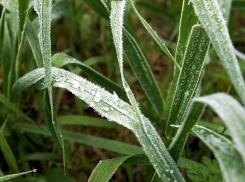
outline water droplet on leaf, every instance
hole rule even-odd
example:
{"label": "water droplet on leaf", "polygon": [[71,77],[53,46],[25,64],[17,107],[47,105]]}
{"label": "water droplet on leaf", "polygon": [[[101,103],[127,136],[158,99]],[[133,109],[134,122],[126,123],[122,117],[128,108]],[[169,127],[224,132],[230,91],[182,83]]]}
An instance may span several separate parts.
{"label": "water droplet on leaf", "polygon": [[96,102],[100,102],[101,100],[101,95],[98,93],[96,93],[94,97],[94,101]]}

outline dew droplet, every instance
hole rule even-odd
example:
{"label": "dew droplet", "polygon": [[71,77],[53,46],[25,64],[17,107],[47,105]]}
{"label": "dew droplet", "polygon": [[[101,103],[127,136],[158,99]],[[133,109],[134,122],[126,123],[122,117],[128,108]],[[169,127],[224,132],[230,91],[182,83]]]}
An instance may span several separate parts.
{"label": "dew droplet", "polygon": [[81,86],[80,87],[80,91],[84,92],[82,91],[86,90]]}
{"label": "dew droplet", "polygon": [[74,80],[72,80],[71,82],[72,84],[73,89],[74,88],[78,88],[79,86],[79,82],[78,82]]}
{"label": "dew droplet", "polygon": [[65,77],[63,76],[61,77],[60,78],[60,82],[64,83],[65,81]]}
{"label": "dew droplet", "polygon": [[86,79],[83,79],[82,82],[84,84],[86,84],[87,80],[86,82]]}
{"label": "dew droplet", "polygon": [[128,88],[125,88],[125,91],[126,93],[129,92],[130,88],[126,87]]}
{"label": "dew droplet", "polygon": [[175,172],[172,170],[170,170],[170,173],[173,174]]}
{"label": "dew droplet", "polygon": [[33,169],[33,172],[36,172],[37,170],[38,169]]}
{"label": "dew droplet", "polygon": [[52,121],[52,124],[55,124],[55,121]]}
{"label": "dew droplet", "polygon": [[115,102],[118,101],[118,96],[113,90],[113,99]]}
{"label": "dew droplet", "polygon": [[101,100],[101,95],[98,93],[96,93],[94,97],[94,101],[96,102],[100,102]]}

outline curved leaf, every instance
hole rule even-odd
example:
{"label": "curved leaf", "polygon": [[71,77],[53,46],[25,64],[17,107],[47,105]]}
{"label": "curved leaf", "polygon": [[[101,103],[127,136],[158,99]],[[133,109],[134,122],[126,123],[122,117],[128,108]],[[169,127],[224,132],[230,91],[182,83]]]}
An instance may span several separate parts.
{"label": "curved leaf", "polygon": [[35,169],[33,169],[33,170],[25,172],[13,174],[12,175],[8,175],[1,177],[0,176],[0,180],[1,182],[4,181],[14,178],[19,177],[19,176],[34,172],[38,171]]}
{"label": "curved leaf", "polygon": [[180,125],[183,121],[186,113],[199,81],[205,61],[205,59],[209,46],[209,40],[203,28],[199,25],[195,25],[192,29],[191,34],[189,38],[186,50],[182,64],[182,69],[180,72],[175,91],[173,97],[168,118],[166,130],[166,136],[171,139],[176,133],[177,129],[172,127],[171,125]]}
{"label": "curved leaf", "polygon": [[[183,0],[180,23],[179,30],[178,40],[176,49],[175,58],[179,65],[182,63],[188,42],[188,39],[190,35],[193,26],[198,23],[198,19],[196,15],[195,14],[193,7],[190,5],[188,0]],[[177,88],[177,84],[180,72],[180,70],[179,69],[175,67],[174,70],[174,76],[170,86],[165,104],[164,116],[166,119],[168,118],[170,109],[174,95],[175,92]]]}
{"label": "curved leaf", "polygon": [[244,129],[245,131],[245,109],[232,97],[224,93],[217,93],[212,95],[196,98],[195,97],[194,101],[201,102],[205,104],[208,104],[218,115],[223,121],[229,130],[234,142],[237,149],[240,153],[243,158],[244,163],[245,165],[245,152],[244,154],[245,148],[245,134]]}
{"label": "curved leaf", "polygon": [[[121,142],[103,138],[99,137],[92,136],[84,134],[71,131],[63,130],[62,129],[63,138],[68,141],[73,142],[75,142],[103,149],[116,152],[120,154],[127,155],[139,154],[143,153],[143,151],[140,147]],[[43,126],[42,127],[43,130],[38,129],[29,124],[23,124],[18,124],[15,126],[18,130],[27,132],[32,133],[41,134],[45,136],[49,136],[50,135],[46,132],[42,132],[47,130],[47,128]]]}
{"label": "curved leaf", "polygon": [[243,77],[236,57],[234,52],[234,48],[230,39],[227,27],[226,26],[226,22],[220,10],[219,5],[216,0],[191,0],[196,13],[200,20],[209,37],[211,42],[219,57],[225,69],[242,101],[245,106],[245,85]]}
{"label": "curved leaf", "polygon": [[99,163],[93,171],[91,175],[88,180],[88,182],[108,182],[112,176],[115,172],[118,167],[127,159],[131,157],[129,156],[122,156],[124,157],[119,157],[117,158],[100,161]]}
{"label": "curved leaf", "polygon": [[16,172],[19,172],[19,169],[14,155],[11,149],[3,135],[1,131],[0,132],[0,146],[3,152],[5,158],[7,162],[9,167]]}
{"label": "curved leaf", "polygon": [[234,146],[231,141],[221,135],[218,134],[204,127],[196,125],[192,130],[195,135],[196,135],[211,149],[215,156],[219,164],[219,166],[223,174],[224,178],[226,182],[233,182],[238,181],[236,182],[244,181],[245,177],[245,174],[243,169],[245,168],[241,155],[239,154],[237,150]]}

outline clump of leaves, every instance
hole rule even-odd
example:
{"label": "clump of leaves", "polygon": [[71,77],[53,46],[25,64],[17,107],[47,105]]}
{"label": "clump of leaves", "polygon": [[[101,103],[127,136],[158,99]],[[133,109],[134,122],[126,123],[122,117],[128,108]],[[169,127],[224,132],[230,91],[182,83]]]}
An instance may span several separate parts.
{"label": "clump of leaves", "polygon": [[219,182],[223,181],[222,175],[220,170],[218,166],[218,163],[216,159],[213,159],[213,160],[205,156],[202,159],[202,163],[198,163],[193,161],[188,160],[186,163],[186,167],[185,170],[187,174],[187,175],[192,181],[197,182]]}

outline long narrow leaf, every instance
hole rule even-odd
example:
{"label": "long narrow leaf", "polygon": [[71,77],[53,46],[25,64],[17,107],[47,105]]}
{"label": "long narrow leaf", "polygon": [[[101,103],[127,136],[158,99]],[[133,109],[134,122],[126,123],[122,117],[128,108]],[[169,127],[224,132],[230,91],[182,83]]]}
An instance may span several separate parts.
{"label": "long narrow leaf", "polygon": [[[127,30],[123,27],[123,33],[124,41],[123,43],[124,53],[132,68],[141,85],[150,101],[160,117],[162,116],[163,108],[163,100],[159,89],[154,78],[151,70],[148,64],[146,59],[143,54],[138,45],[134,39]],[[101,0],[101,1],[105,8],[109,12],[108,2],[105,0]],[[116,19],[119,18],[124,18],[117,15],[114,17],[115,16],[111,16]],[[97,8],[91,7],[92,8],[99,13]],[[121,24],[119,24],[115,23],[115,27],[116,27]],[[130,89],[129,88],[128,86],[126,90]]]}
{"label": "long narrow leaf", "polygon": [[190,107],[190,110],[177,132],[173,140],[170,144],[168,148],[169,151],[174,160],[175,160],[177,164],[179,159],[180,158],[185,144],[189,134],[191,131],[191,130],[196,124],[202,115],[203,111],[204,111],[205,105],[201,103],[193,102],[192,103]]}
{"label": "long narrow leaf", "polygon": [[202,72],[203,67],[205,62],[205,58],[209,47],[209,40],[203,28],[199,25],[193,26],[186,50],[181,71],[177,83],[177,87],[174,94],[170,109],[166,130],[166,137],[171,138],[176,134],[176,128],[174,128],[170,125],[180,125],[183,121],[189,105],[193,96]]}
{"label": "long narrow leaf", "polygon": [[0,146],[3,152],[5,158],[9,166],[13,171],[17,173],[18,171],[19,173],[19,169],[18,166],[16,162],[16,160],[12,151],[10,147],[4,137],[1,131],[0,132]]}
{"label": "long narrow leaf", "polygon": [[24,175],[30,173],[35,172],[38,170],[34,169],[33,170],[25,172],[13,174],[11,175],[5,175],[7,176],[0,177],[0,180],[1,182],[4,181],[14,178]]}
{"label": "long narrow leaf", "polygon": [[[62,129],[63,138],[68,141],[73,142],[75,142],[103,149],[116,152],[120,154],[127,155],[139,154],[143,153],[143,151],[140,147],[121,142],[116,141],[88,135],[71,131],[63,130]],[[19,130],[31,133],[41,134],[45,136],[49,136],[50,135],[46,132],[43,131],[47,131],[47,128],[43,126],[42,127],[43,130],[38,129],[29,124],[18,124],[14,127]]]}
{"label": "long narrow leaf", "polygon": [[57,117],[57,121],[58,123],[63,125],[67,124],[68,125],[72,125],[76,124],[76,125],[93,126],[99,127],[112,128],[120,128],[120,125],[117,124],[113,122],[110,122],[104,119],[93,117],[84,116],[76,115],[65,115],[63,116],[59,116]]}
{"label": "long narrow leaf", "polygon": [[215,156],[219,164],[219,166],[223,174],[224,178],[226,182],[237,182],[244,181],[245,177],[245,174],[243,169],[245,168],[242,158],[240,154],[234,146],[231,141],[224,137],[204,127],[196,125],[192,130],[195,135],[196,135],[211,149]]}
{"label": "long narrow leaf", "polygon": [[[122,35],[124,12],[126,1],[122,0],[123,1],[111,1],[111,7],[110,20],[112,33],[114,42],[116,49],[117,57],[119,65],[119,69],[121,74],[122,83],[131,104],[132,105],[131,110],[133,109],[133,114],[136,115],[136,122],[134,122],[135,126],[130,129],[135,133],[143,148],[146,154],[149,158],[153,165],[157,173],[162,180],[166,180],[169,178],[171,182],[171,180],[184,181],[183,177],[180,173],[177,167],[169,153],[167,152],[166,148],[162,142],[155,129],[151,124],[149,120],[144,117],[139,109],[138,105],[132,92],[128,85],[123,73],[123,46]],[[172,167],[171,172],[165,170],[169,168]]]}
{"label": "long narrow leaf", "polygon": [[20,65],[22,57],[22,53],[24,44],[24,32],[27,19],[28,15],[29,0],[21,1],[23,0],[18,0],[18,50],[16,58],[15,69],[15,74],[16,80],[18,79],[19,75]]}
{"label": "long narrow leaf", "polygon": [[124,39],[123,46],[125,53],[125,55],[131,66],[134,72],[146,94],[155,109],[161,118],[163,110],[164,106],[162,96],[153,75],[151,70],[144,55],[143,54],[137,43],[134,39],[125,28],[123,31]]}
{"label": "long narrow leaf", "polygon": [[[198,19],[194,12],[193,6],[189,5],[189,0],[183,0],[180,23],[179,30],[178,40],[176,49],[175,58],[180,66],[183,60],[189,37],[193,26],[198,23]],[[174,76],[170,86],[165,104],[165,106],[164,115],[166,119],[168,118],[171,105],[174,94],[177,88],[177,84],[180,72],[180,70],[179,69],[175,67],[174,70]]]}
{"label": "long narrow leaf", "polygon": [[1,102],[5,105],[10,109],[17,113],[17,114],[32,124],[36,127],[39,127],[36,122],[29,117],[24,113],[17,107],[12,103],[5,97],[0,93],[0,102]]}
{"label": "long narrow leaf", "polygon": [[245,106],[245,85],[243,77],[236,57],[234,52],[234,48],[230,39],[227,27],[226,28],[226,23],[222,15],[219,5],[216,0],[191,0],[196,13],[200,20],[209,37],[211,42],[219,57],[225,69],[242,101]]}
{"label": "long narrow leaf", "polygon": [[93,171],[91,175],[88,180],[88,182],[108,182],[112,176],[115,172],[118,167],[127,159],[131,156],[122,156],[124,157],[119,157],[117,158],[100,161],[99,163]]}
{"label": "long narrow leaf", "polygon": [[245,109],[232,97],[226,94],[222,93],[217,93],[212,95],[196,98],[193,100],[207,104],[213,109],[224,122],[226,126],[229,130],[233,139],[234,142],[237,149],[240,153],[243,158],[244,163],[245,165],[245,152],[244,154],[245,148],[245,131],[244,133],[245,127]]}
{"label": "long narrow leaf", "polygon": [[134,5],[134,2],[131,0],[129,0],[129,2],[131,5],[134,11],[146,29],[154,39],[160,47],[166,54],[175,64],[178,69],[180,69],[180,65],[178,63],[172,55],[168,49],[165,45],[165,44],[159,37],[149,24],[147,22],[139,13]]}
{"label": "long narrow leaf", "polygon": [[[113,82],[92,68],[88,66],[82,62],[70,56],[63,53],[57,53],[59,54],[55,54],[52,58],[52,65],[59,68],[67,64],[77,64],[83,71],[85,73],[91,78],[98,84],[105,89],[110,92],[116,92],[120,98],[126,102],[130,102],[129,101],[125,91],[118,85]],[[151,119],[151,122],[154,122],[155,124],[159,124],[159,123],[155,118],[148,110],[144,105],[140,105],[140,107],[142,111],[147,117]],[[159,107],[161,107],[162,100],[159,100],[161,101],[157,101],[160,103]],[[158,93],[154,92],[152,94],[158,95],[157,97],[159,98]],[[157,88],[155,87],[153,86],[152,90],[158,90],[153,88]],[[142,71],[138,70],[138,72],[142,74]],[[142,77],[143,78],[146,80],[148,78]],[[133,56],[136,54],[132,54]],[[136,63],[135,66],[136,67],[137,67]],[[35,76],[34,73],[33,76]],[[21,89],[20,86],[19,89]]]}
{"label": "long narrow leaf", "polygon": [[[35,0],[34,3],[34,8],[38,15],[39,19],[40,31],[38,35],[41,51],[43,62],[45,73],[45,80],[48,90],[48,101],[44,96],[44,109],[46,109],[45,116],[49,126],[53,126],[53,130],[51,130],[51,133],[56,136],[53,137],[57,139],[57,140],[63,150],[63,154],[64,160],[63,158],[64,169],[65,167],[65,157],[66,159],[64,144],[61,132],[59,127],[56,121],[55,120],[53,109],[53,104],[52,87],[51,83],[52,83],[51,61],[51,36],[50,38],[51,30],[51,16],[52,4],[52,0],[40,1],[42,0]],[[50,115],[46,113],[49,113],[47,109],[50,109]],[[54,130],[55,133],[52,132]]]}

